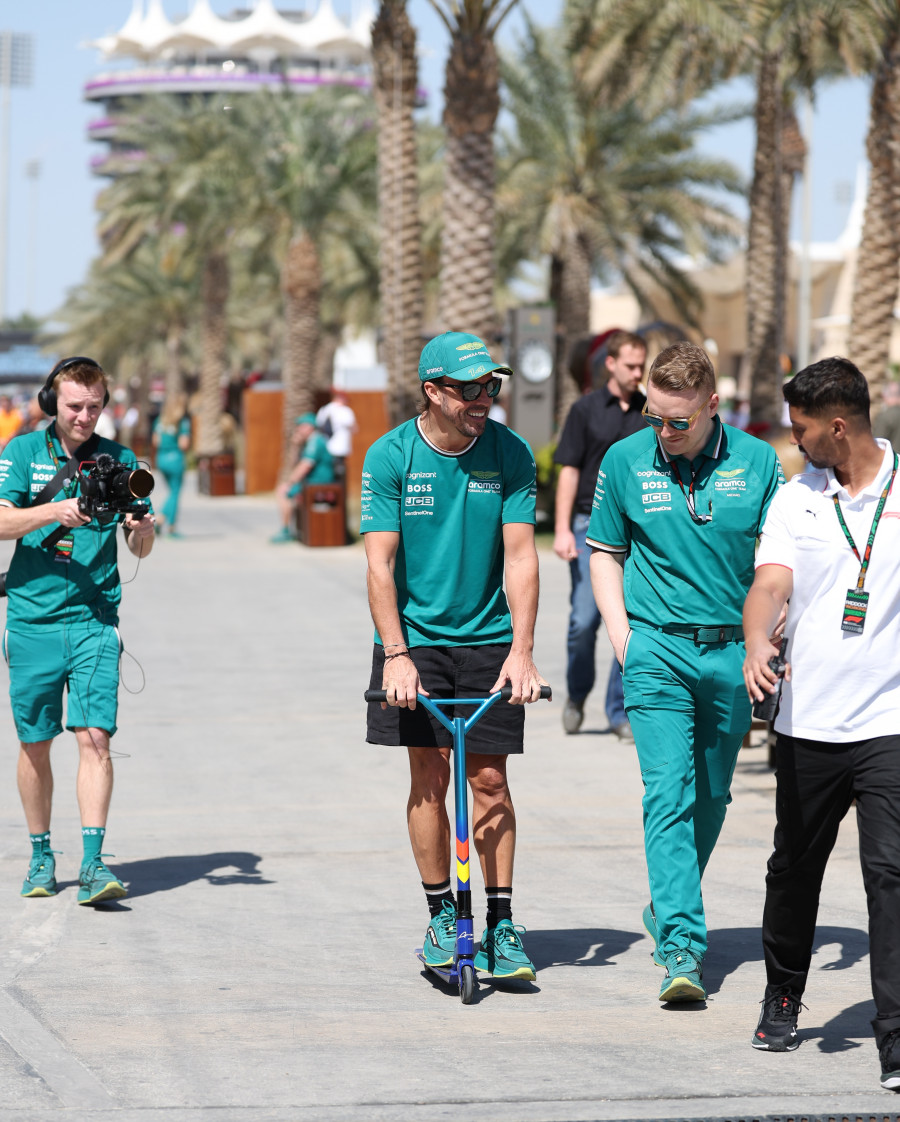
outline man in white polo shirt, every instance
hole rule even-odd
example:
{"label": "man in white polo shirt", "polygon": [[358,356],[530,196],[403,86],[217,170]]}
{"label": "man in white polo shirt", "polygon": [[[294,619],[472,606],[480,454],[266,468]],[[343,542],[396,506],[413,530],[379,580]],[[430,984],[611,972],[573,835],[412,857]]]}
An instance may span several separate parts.
{"label": "man in white polo shirt", "polygon": [[744,606],[745,682],[751,699],[759,700],[776,688],[776,675],[767,663],[779,652],[769,639],[787,601],[787,669],[775,724],[777,772],[775,843],[767,870],[763,936],[767,985],[753,1047],[786,1052],[798,1047],[796,1027],[810,964],[822,877],[843,817],[856,799],[862,870],[868,900],[871,972],[876,1014],[873,1023],[885,1088],[900,1090],[900,563],[900,458],[886,441],[873,438],[869,418],[869,394],[865,378],[849,360],[831,357],[806,368],[784,386],[794,441],[810,460],[810,468],[781,489],[769,509],[756,562],[756,576]]}

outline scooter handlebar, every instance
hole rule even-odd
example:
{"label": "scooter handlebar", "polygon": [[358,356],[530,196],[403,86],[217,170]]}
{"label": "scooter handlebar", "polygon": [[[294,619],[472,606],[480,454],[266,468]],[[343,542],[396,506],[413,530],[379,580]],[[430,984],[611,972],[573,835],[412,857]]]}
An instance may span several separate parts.
{"label": "scooter handlebar", "polygon": [[[387,701],[386,690],[374,690],[370,689],[365,691],[364,696],[365,701],[371,703],[382,703]],[[508,684],[500,688],[499,693],[501,700],[509,700],[512,695],[512,686]],[[552,688],[548,685],[541,686],[540,697],[543,700],[552,700]]]}

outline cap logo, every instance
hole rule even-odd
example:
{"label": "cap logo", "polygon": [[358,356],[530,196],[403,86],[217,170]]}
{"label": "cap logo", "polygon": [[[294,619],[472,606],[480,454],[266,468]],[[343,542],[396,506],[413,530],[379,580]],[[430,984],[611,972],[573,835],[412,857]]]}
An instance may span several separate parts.
{"label": "cap logo", "polygon": [[425,373],[428,375],[443,373],[443,367],[438,366],[436,367],[428,368]]}
{"label": "cap logo", "polygon": [[481,350],[484,346],[481,341],[473,341],[461,345],[456,348],[459,351],[470,351]]}

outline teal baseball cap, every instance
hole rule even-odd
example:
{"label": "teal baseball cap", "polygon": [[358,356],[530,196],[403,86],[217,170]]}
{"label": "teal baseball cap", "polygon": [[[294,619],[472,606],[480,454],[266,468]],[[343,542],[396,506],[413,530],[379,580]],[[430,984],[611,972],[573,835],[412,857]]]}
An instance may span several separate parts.
{"label": "teal baseball cap", "polygon": [[463,382],[476,380],[486,374],[497,373],[512,375],[512,369],[504,363],[494,362],[484,341],[474,335],[458,332],[446,332],[430,340],[422,350],[418,370],[420,383],[446,377]]}

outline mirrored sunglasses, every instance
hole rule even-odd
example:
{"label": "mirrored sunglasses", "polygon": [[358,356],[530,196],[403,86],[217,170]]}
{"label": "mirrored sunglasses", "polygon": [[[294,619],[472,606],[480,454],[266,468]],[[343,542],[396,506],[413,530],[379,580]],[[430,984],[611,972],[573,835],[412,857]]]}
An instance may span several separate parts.
{"label": "mirrored sunglasses", "polygon": [[463,383],[442,381],[435,383],[443,387],[459,390],[463,400],[470,402],[478,399],[484,389],[490,399],[498,395],[502,386],[502,379],[498,377],[492,377],[485,383],[475,381]]}
{"label": "mirrored sunglasses", "polygon": [[642,415],[653,428],[661,429],[667,424],[673,429],[679,431],[685,431],[689,429],[700,413],[710,402],[712,395],[692,414],[688,418],[666,417],[647,412],[646,403],[642,411]]}

